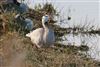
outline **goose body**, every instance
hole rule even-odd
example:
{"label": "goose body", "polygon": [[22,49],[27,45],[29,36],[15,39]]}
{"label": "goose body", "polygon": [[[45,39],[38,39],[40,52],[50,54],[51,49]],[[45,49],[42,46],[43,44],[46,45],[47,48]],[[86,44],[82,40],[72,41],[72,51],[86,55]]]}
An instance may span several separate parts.
{"label": "goose body", "polygon": [[51,44],[52,46],[55,40],[54,31],[50,28],[46,28],[48,29],[44,29],[44,36],[43,34],[44,45],[50,46]]}
{"label": "goose body", "polygon": [[21,11],[24,12],[28,12],[28,8],[29,9],[27,5],[28,4],[22,3],[21,2],[20,7]]}
{"label": "goose body", "polygon": [[[15,19],[20,27],[29,32],[33,30],[34,26],[33,21],[29,18],[25,18],[20,15],[21,14],[17,14],[15,17]],[[24,22],[21,22],[22,21]]]}
{"label": "goose body", "polygon": [[32,31],[33,29],[33,21],[31,19],[27,18],[25,18],[25,29],[29,31]]}
{"label": "goose body", "polygon": [[21,0],[22,1],[18,0],[13,0],[13,3],[17,5],[18,6],[19,6],[21,12],[24,13],[22,12],[27,12],[29,8],[27,4],[23,1]]}
{"label": "goose body", "polygon": [[43,38],[42,40],[43,36],[44,29],[43,28],[39,28],[35,30],[25,35],[30,38],[33,44],[35,44],[39,49],[43,44]]}
{"label": "goose body", "polygon": [[31,39],[32,43],[34,43],[38,48],[46,46],[52,46],[55,40],[54,32],[48,25],[48,21],[47,23],[48,19],[48,16],[43,16],[42,18],[42,22],[43,28],[39,28],[35,30],[34,30],[31,32],[25,35]]}

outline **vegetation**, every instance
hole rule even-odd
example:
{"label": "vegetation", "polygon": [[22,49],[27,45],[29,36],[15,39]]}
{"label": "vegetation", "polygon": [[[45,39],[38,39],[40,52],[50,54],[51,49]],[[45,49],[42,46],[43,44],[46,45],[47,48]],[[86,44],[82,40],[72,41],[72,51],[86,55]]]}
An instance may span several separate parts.
{"label": "vegetation", "polygon": [[[41,27],[42,27],[41,23],[41,18],[43,15],[44,11],[45,11],[51,14],[51,17],[55,17],[53,16],[58,15],[56,9],[52,6],[54,5],[50,4],[46,3],[42,8],[41,5],[40,5],[36,7],[32,11],[30,8],[29,12],[25,13],[22,13],[19,8],[19,7],[13,4],[2,4],[0,8],[1,13],[0,14],[1,17],[0,18],[2,22],[2,24],[0,21],[0,50],[1,58],[0,65],[3,67],[98,67],[100,66],[100,62],[94,60],[89,56],[86,55],[79,52],[80,51],[86,52],[86,51],[90,49],[86,46],[80,46],[80,47],[68,45],[69,46],[65,46],[57,42],[62,41],[62,39],[61,37],[71,32],[67,30],[73,30],[73,31],[81,29],[82,28],[73,27],[75,28],[61,28],[60,26],[53,24],[57,22],[58,21],[54,21],[53,18],[51,18],[50,23],[54,30],[55,31],[56,39],[55,47],[53,48],[43,48],[39,49],[34,46],[30,41],[29,39],[25,37],[23,33],[26,33],[26,31],[22,30],[21,31],[19,27],[16,27],[18,22],[23,22],[23,20],[21,21],[15,21],[15,18],[14,18],[17,13],[19,13],[24,17],[28,17],[32,18],[32,19],[34,23],[34,29]],[[4,27],[7,27],[5,31],[4,32],[3,25],[4,23]],[[6,19],[6,23],[5,21]]]}

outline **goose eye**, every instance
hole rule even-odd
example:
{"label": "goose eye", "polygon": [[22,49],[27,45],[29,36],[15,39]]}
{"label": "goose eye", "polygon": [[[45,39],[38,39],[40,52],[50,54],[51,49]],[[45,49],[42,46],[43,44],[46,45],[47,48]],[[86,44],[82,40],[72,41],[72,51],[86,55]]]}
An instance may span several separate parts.
{"label": "goose eye", "polygon": [[68,20],[71,20],[71,18],[72,17],[68,16]]}

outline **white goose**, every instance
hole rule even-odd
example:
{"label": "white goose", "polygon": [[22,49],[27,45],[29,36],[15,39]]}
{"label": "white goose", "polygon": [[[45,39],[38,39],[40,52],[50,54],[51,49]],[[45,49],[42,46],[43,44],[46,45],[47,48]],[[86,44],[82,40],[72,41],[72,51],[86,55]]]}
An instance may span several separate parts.
{"label": "white goose", "polygon": [[47,46],[45,47],[53,46],[54,42],[55,42],[55,38],[54,31],[50,28],[48,24],[49,17],[50,16],[46,15],[42,17],[42,22],[43,28],[39,28],[35,30],[30,33],[26,34],[26,36],[30,38],[33,44],[34,43],[38,48],[42,47]]}

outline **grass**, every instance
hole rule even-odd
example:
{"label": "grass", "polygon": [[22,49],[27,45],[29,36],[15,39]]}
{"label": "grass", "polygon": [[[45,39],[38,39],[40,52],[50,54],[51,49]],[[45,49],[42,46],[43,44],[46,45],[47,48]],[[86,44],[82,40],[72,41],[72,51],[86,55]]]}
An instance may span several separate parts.
{"label": "grass", "polygon": [[[52,48],[42,48],[38,49],[31,43],[30,39],[20,36],[18,33],[11,32],[13,33],[10,32],[6,34],[2,36],[1,35],[0,42],[0,48],[1,52],[0,53],[2,58],[2,62],[0,62],[0,63],[2,66],[3,67],[13,67],[13,64],[16,67],[98,67],[100,66],[100,62],[94,60],[90,58],[87,58],[86,55],[82,54],[78,52],[80,49],[79,47],[73,46],[62,46],[58,44],[55,44],[56,47]],[[18,59],[15,59],[16,58]]]}
{"label": "grass", "polygon": [[[12,9],[12,11],[9,10],[10,5],[7,8],[7,4],[6,6],[5,4],[4,9],[8,8],[7,12],[1,14],[3,15],[3,14],[7,16],[8,20],[8,28],[9,28],[7,32],[6,33],[2,33],[1,31],[0,35],[1,33],[0,38],[0,63],[1,67],[100,67],[100,62],[96,61],[90,57],[86,57],[88,56],[86,55],[78,52],[81,51],[89,50],[90,49],[86,46],[83,46],[79,47],[73,46],[67,45],[69,46],[63,46],[65,45],[55,43],[55,47],[53,48],[42,48],[38,49],[31,43],[30,39],[29,39],[25,37],[20,35],[20,32],[19,34],[17,30],[15,33],[14,27],[17,25],[14,26],[14,17],[17,12],[17,8],[18,8],[17,6],[16,9],[13,9],[13,6]],[[83,31],[84,30],[83,28],[85,28],[85,26],[80,27],[75,26],[74,28],[70,28],[66,29],[67,28],[62,28],[59,26],[54,25],[53,28],[54,26],[55,33],[57,36],[57,38],[61,37],[65,34],[70,33],[70,30],[77,31],[75,30],[80,30],[82,27],[83,30],[80,31]],[[28,14],[31,18],[33,18],[34,23],[36,23],[35,28],[38,28],[39,26],[40,20],[39,18],[43,17],[41,16],[43,15],[37,11],[33,10],[32,13]],[[65,30],[69,30],[68,32]],[[43,10],[39,11],[41,12]],[[60,41],[62,40],[60,39],[59,39]],[[43,7],[46,8],[48,7]],[[19,9],[18,12],[19,14]],[[13,15],[10,14],[15,14]],[[14,5],[13,3],[12,5]],[[52,12],[51,10],[50,12]],[[55,20],[54,22],[56,22]],[[55,14],[55,11],[54,12]]]}

